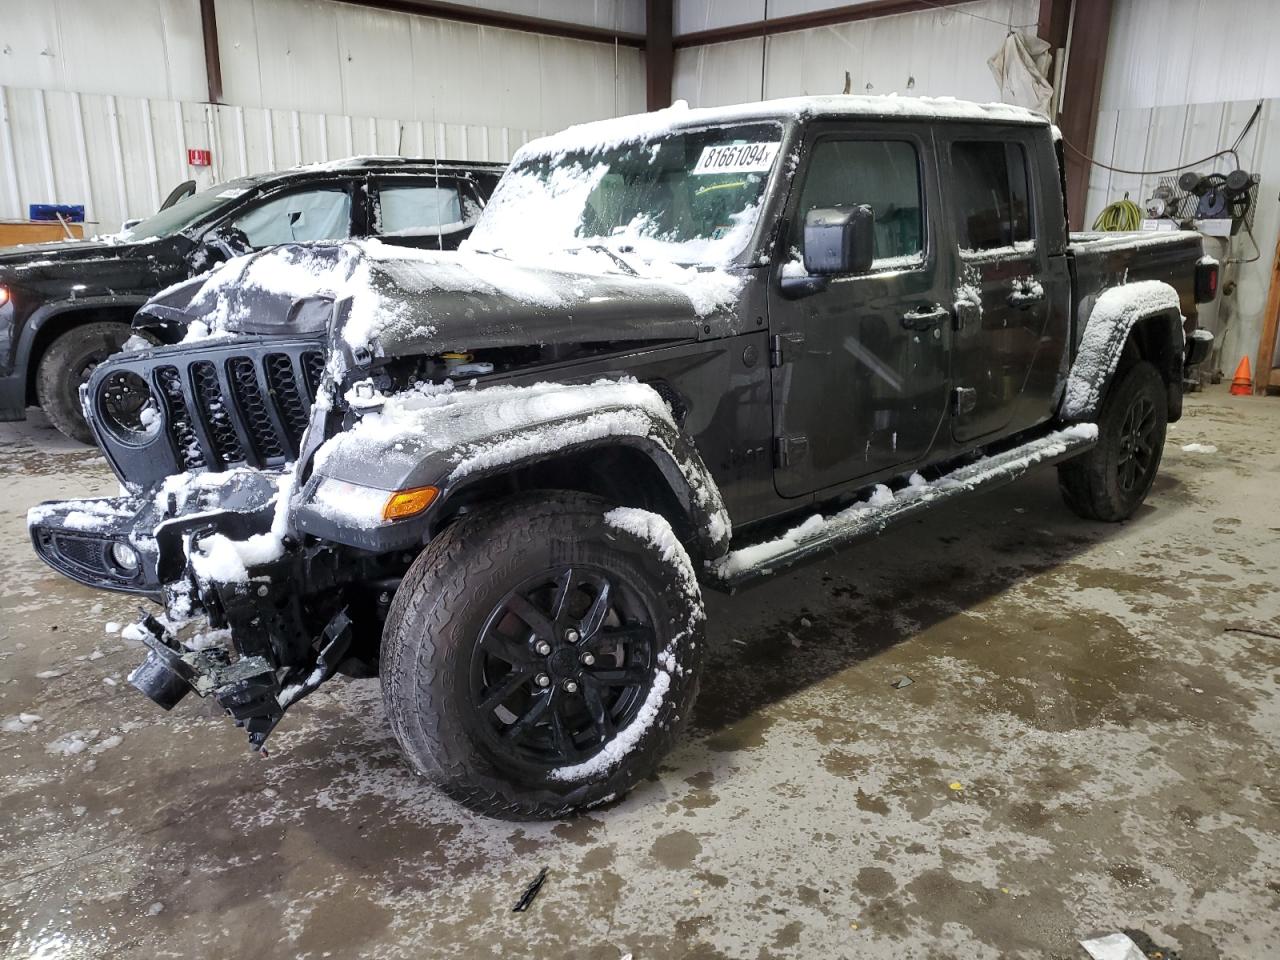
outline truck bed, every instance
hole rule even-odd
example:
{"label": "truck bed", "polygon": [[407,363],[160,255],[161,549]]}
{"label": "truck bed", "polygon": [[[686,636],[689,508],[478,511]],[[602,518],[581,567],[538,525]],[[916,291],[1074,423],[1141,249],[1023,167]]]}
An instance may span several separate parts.
{"label": "truck bed", "polygon": [[1096,297],[1108,287],[1139,280],[1159,280],[1169,284],[1178,292],[1182,314],[1186,320],[1186,334],[1196,327],[1197,307],[1194,294],[1194,264],[1203,256],[1201,235],[1194,231],[1145,231],[1141,232],[1074,232],[1069,235],[1068,251],[1072,280],[1072,298],[1073,342],[1078,344],[1083,327]]}

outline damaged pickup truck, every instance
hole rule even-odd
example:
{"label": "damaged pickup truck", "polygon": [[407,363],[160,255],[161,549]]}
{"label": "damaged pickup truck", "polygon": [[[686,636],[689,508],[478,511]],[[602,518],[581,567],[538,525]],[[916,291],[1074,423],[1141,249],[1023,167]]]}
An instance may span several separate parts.
{"label": "damaged pickup truck", "polygon": [[580,126],[523,146],[460,253],[409,251],[371,241],[279,249],[236,260],[150,301],[142,313],[207,326],[209,338],[122,355],[100,365],[82,392],[87,418],[125,489],[119,497],[42,504],[28,515],[33,546],[48,564],[79,583],[146,596],[165,608],[130,629],[150,650],[131,682],[166,709],[191,691],[216,698],[259,750],[286,710],[336,674],[380,677],[390,726],[415,768],[472,809],[507,818],[552,818],[611,800],[653,771],[690,716],[705,650],[702,585],[732,588],[881,532],[891,523],[1055,462],[1068,507],[1091,521],[1124,521],[1143,503],[1159,464],[1167,423],[1181,416],[1181,372],[1209,342],[1186,336],[1218,279],[1195,234],[1068,235],[1059,141],[1041,116],[1006,106],[848,95],[650,114]]}

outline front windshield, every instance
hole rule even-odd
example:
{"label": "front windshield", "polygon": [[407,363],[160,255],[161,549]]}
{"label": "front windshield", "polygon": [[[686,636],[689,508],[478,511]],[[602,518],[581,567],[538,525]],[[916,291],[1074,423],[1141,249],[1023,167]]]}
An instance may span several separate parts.
{"label": "front windshield", "polygon": [[238,180],[215,185],[205,190],[192,195],[122,231],[118,236],[121,240],[134,242],[150,239],[167,237],[180,232],[217,209],[230,203],[247,192],[252,187],[248,181]]}
{"label": "front windshield", "polygon": [[753,231],[768,178],[781,146],[781,124],[766,122],[675,132],[618,145],[534,156],[519,162],[504,176],[466,246],[471,249],[513,256],[604,246],[610,251],[683,264],[722,264],[730,261],[744,249]]}

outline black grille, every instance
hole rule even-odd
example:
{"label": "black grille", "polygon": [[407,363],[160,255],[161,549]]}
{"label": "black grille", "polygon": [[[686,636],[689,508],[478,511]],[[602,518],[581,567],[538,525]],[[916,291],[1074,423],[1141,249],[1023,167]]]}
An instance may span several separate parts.
{"label": "black grille", "polygon": [[104,545],[102,541],[62,536],[56,536],[54,540],[57,547],[69,560],[81,566],[96,572],[106,572],[106,565],[104,559]]}
{"label": "black grille", "polygon": [[155,378],[166,412],[166,422],[180,461],[184,470],[195,470],[205,467],[206,463],[184,394],[181,380],[177,367],[164,366],[156,369]]}
{"label": "black grille", "polygon": [[323,353],[314,351],[309,351],[302,354],[301,359],[307,384],[308,392],[311,402],[314,402],[323,376],[325,364]]}
{"label": "black grille", "polygon": [[231,412],[214,364],[208,361],[198,361],[190,366],[192,382],[206,428],[217,458],[224,465],[244,463],[247,459],[231,417]]}
{"label": "black grille", "polygon": [[228,368],[238,409],[249,436],[251,444],[259,459],[268,462],[285,460],[285,449],[271,413],[268,409],[254,364],[248,357],[235,357],[228,361]]}
{"label": "black grille", "polygon": [[[267,354],[264,364],[270,393],[287,431],[291,442],[291,452],[296,454],[298,443],[308,423],[309,415],[308,398],[300,390],[292,359],[287,354]],[[309,355],[304,355],[304,374],[308,369],[305,365]]]}
{"label": "black grille", "polygon": [[307,344],[276,344],[271,353],[221,348],[187,360],[185,368],[172,362],[154,367],[150,373],[164,408],[165,426],[182,470],[219,470],[243,464],[254,467],[277,467],[298,455],[301,439],[308,425],[312,403],[324,370],[324,355]]}

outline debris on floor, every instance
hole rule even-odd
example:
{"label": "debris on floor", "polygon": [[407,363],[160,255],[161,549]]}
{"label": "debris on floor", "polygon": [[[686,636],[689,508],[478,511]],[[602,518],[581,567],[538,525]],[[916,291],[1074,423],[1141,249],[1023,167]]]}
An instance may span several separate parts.
{"label": "debris on floor", "polygon": [[524,912],[528,910],[542,887],[548,874],[548,867],[543,867],[535,879],[531,882],[513,908],[513,912]]}
{"label": "debris on floor", "polygon": [[902,689],[910,685],[914,682],[909,676],[904,675],[900,675],[891,680],[891,686],[896,689]]}
{"label": "debris on floor", "polygon": [[1129,936],[1123,933],[1114,933],[1106,936],[1089,940],[1079,941],[1081,945],[1093,960],[1148,960],[1144,954]]}

